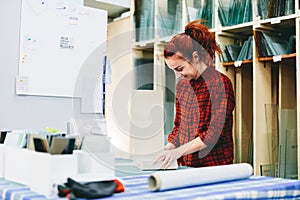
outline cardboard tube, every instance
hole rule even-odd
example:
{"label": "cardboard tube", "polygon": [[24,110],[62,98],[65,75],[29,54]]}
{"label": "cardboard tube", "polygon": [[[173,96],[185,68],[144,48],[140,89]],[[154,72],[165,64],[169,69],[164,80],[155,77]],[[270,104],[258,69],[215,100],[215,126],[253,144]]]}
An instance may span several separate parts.
{"label": "cardboard tube", "polygon": [[159,191],[178,188],[193,186],[212,183],[227,181],[243,179],[248,178],[252,175],[253,171],[252,166],[247,163],[240,163],[238,164],[224,165],[208,167],[194,168],[189,168],[180,170],[168,171],[161,171],[155,172],[149,176],[148,181],[148,186],[150,190],[155,191]]}

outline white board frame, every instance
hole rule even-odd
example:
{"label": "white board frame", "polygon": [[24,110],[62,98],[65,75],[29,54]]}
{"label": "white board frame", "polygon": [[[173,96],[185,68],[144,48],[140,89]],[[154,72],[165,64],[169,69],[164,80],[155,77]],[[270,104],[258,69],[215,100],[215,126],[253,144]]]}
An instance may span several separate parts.
{"label": "white board frame", "polygon": [[87,93],[91,93],[93,97],[87,97],[94,100],[95,96],[102,97],[102,83],[103,63],[106,52],[107,20],[107,11],[86,7],[77,3],[73,3],[68,0],[22,0],[19,55],[19,73],[16,82],[16,94],[21,95],[56,96],[59,97],[82,97],[82,79],[96,80],[94,87],[90,88],[91,92],[84,92],[85,99]]}

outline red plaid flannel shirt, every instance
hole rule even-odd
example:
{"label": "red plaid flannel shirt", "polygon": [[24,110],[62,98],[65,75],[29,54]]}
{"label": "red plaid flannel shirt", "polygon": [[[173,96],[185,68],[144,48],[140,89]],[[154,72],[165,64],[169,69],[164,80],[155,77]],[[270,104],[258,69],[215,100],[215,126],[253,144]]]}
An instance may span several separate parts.
{"label": "red plaid flannel shirt", "polygon": [[198,167],[220,165],[233,163],[233,140],[232,136],[233,114],[233,110],[235,106],[235,100],[232,85],[230,79],[223,74],[219,72],[212,67],[208,67],[197,80],[190,81],[183,79],[179,80],[176,87],[176,113],[173,130],[168,137],[168,141],[172,143],[177,147],[182,145],[198,137],[209,147],[199,151],[182,157],[178,159],[178,165],[185,166]]}

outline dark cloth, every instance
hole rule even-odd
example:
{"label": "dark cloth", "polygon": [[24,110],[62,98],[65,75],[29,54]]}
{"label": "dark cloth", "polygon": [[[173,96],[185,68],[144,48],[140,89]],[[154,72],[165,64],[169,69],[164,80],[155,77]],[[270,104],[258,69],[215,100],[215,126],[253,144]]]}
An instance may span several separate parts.
{"label": "dark cloth", "polygon": [[117,180],[101,181],[90,182],[84,183],[80,183],[70,178],[68,178],[66,183],[63,185],[58,185],[58,196],[61,197],[68,197],[71,199],[79,198],[90,199],[101,198],[110,196],[118,192],[122,192],[124,191],[124,187],[121,182]]}
{"label": "dark cloth", "polygon": [[167,140],[172,143],[177,147],[182,145],[198,137],[208,146],[206,149],[182,157],[178,159],[178,164],[182,166],[200,167],[220,165],[233,163],[233,138],[232,134],[233,116],[233,112],[235,105],[235,99],[232,84],[229,78],[212,67],[208,67],[197,80],[191,80],[191,81],[184,79],[179,80],[176,87],[176,114],[174,122],[174,127]]}

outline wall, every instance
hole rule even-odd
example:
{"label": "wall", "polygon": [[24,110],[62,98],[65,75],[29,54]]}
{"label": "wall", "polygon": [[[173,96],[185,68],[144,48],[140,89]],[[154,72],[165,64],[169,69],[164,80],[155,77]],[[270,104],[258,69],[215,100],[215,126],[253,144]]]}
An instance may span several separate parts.
{"label": "wall", "polygon": [[130,16],[108,24],[108,31],[107,54],[109,62],[111,66],[112,76],[112,82],[106,85],[106,99],[105,104],[107,127],[108,134],[111,138],[112,150],[117,157],[129,158],[132,150],[131,147],[131,124],[129,108],[130,106],[131,96],[134,89],[134,83],[135,81],[134,76],[135,72],[133,67],[132,56],[132,27],[133,27]]}
{"label": "wall", "polygon": [[1,27],[0,36],[0,91],[1,95],[0,106],[0,130],[7,129],[5,130],[17,129],[40,130],[44,130],[47,126],[56,128],[62,131],[66,131],[67,123],[75,114],[77,119],[80,116],[80,118],[94,119],[96,117],[88,114],[84,115],[79,114],[75,111],[79,108],[80,103],[79,99],[50,97],[26,96],[18,96],[15,92],[15,79],[18,72],[19,44],[20,18],[21,0],[6,1],[2,0],[0,2],[0,23]]}

